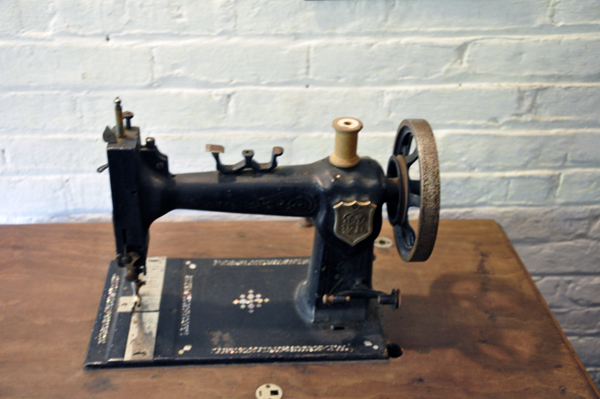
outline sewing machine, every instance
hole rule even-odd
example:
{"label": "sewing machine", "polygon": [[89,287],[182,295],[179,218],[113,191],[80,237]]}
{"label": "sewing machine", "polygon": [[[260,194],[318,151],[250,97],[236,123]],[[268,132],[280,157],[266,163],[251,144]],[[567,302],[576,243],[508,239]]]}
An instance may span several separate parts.
{"label": "sewing machine", "polygon": [[[215,160],[217,171],[174,175],[170,173],[168,158],[159,151],[155,140],[149,136],[142,145],[139,128],[131,125],[132,112],[123,112],[118,98],[115,105],[117,125],[104,131],[103,137],[107,144],[108,164],[98,170],[109,168],[117,257],[110,265],[85,365],[89,367],[113,367],[172,364],[383,359],[398,355],[398,347],[388,347],[378,313],[378,306],[400,307],[400,289],[385,293],[372,289],[374,246],[382,225],[382,207],[386,203],[389,220],[394,227],[395,242],[401,258],[406,262],[426,261],[433,250],[439,217],[439,175],[436,146],[430,126],[425,120],[405,120],[400,125],[386,174],[375,160],[357,155],[357,136],[362,127],[360,120],[347,117],[334,119],[335,149],[331,156],[307,165],[277,166],[277,158],[283,155],[283,147],[274,147],[269,163],[256,162],[252,150],[242,151],[243,159],[235,165],[221,164],[220,155],[225,149],[217,145],[206,145]],[[311,218],[315,233],[311,257],[306,258],[184,259],[148,257],[149,228],[153,221],[174,209],[185,209]],[[420,210],[416,230],[409,224],[408,213],[411,208]],[[412,176],[411,167],[418,170],[420,177]]]}

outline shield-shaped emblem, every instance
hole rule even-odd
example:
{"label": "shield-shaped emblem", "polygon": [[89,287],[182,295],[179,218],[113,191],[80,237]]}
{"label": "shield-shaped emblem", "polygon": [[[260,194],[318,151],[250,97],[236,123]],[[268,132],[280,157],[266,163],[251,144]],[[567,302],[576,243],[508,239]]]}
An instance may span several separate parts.
{"label": "shield-shaped emblem", "polygon": [[361,241],[368,237],[372,232],[373,217],[376,205],[368,201],[356,201],[346,202],[342,201],[332,207],[335,212],[334,231],[335,235],[342,240],[352,246],[354,246]]}

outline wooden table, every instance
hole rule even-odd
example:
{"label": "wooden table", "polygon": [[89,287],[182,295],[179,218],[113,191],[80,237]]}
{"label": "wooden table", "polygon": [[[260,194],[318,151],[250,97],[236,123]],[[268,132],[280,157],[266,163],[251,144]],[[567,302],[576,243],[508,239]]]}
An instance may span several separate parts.
{"label": "wooden table", "polygon": [[[384,326],[390,341],[400,344],[405,354],[388,362],[349,362],[345,363],[200,366],[111,370],[84,370],[83,365],[109,261],[115,255],[111,224],[97,224],[0,226],[0,397],[103,398],[253,398],[256,387],[269,382],[281,385],[285,398],[378,398],[418,397],[429,398],[469,397],[518,398],[596,398],[600,396],[501,228],[491,220],[467,221],[442,221],[434,254],[428,262],[408,264],[402,262],[394,248],[376,250],[374,288],[388,292],[397,286],[402,289],[402,305],[399,311],[383,310]],[[213,257],[306,256],[310,254],[313,230],[291,222],[262,222],[210,223],[157,223],[151,230],[151,255],[174,257]],[[382,235],[392,237],[391,228],[385,223]]]}

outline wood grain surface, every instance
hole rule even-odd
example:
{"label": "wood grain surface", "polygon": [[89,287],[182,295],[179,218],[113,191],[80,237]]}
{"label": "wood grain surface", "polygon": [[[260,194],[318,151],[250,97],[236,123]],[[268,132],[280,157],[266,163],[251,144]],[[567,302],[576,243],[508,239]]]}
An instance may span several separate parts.
{"label": "wood grain surface", "polygon": [[[253,398],[256,387],[269,382],[282,386],[285,398],[456,398],[596,398],[600,396],[500,227],[493,221],[468,221],[442,221],[435,251],[428,262],[404,264],[394,248],[377,249],[374,270],[374,288],[387,292],[399,286],[402,291],[402,305],[399,311],[383,310],[384,326],[390,341],[401,345],[405,354],[388,362],[347,362],[320,364],[292,364],[162,367],[115,370],[84,370],[83,365],[109,262],[115,254],[111,224],[95,224],[0,226],[0,398]],[[293,222],[159,223],[152,227],[150,255],[174,257],[235,257],[306,256],[310,254],[313,230]],[[392,238],[391,228],[385,224],[382,235]]]}

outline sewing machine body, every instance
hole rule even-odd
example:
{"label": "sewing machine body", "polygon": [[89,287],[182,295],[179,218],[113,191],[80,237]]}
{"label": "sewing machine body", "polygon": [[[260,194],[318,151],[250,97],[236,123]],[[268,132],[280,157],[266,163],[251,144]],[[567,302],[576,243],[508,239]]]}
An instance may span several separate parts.
{"label": "sewing machine body", "polygon": [[[270,163],[260,164],[254,161],[252,151],[243,151],[245,160],[235,165],[221,165],[219,158],[222,147],[208,146],[217,162],[217,171],[171,175],[167,157],[159,151],[152,137],[142,146],[138,127],[106,129],[104,136],[108,143],[108,156],[113,204],[113,220],[118,257],[110,266],[86,363],[86,367],[102,367],[165,364],[252,362],[287,360],[320,360],[385,359],[389,356],[377,309],[377,303],[399,307],[399,289],[387,294],[372,289],[373,244],[381,229],[383,203],[397,207],[400,202],[408,210],[408,189],[402,194],[403,177],[392,165],[387,177],[377,161],[340,152],[342,158],[334,161],[331,157],[306,165],[277,167],[276,159],[284,150],[276,146]],[[186,209],[312,218],[315,228],[312,256],[305,258],[251,259],[148,259],[149,227],[154,220],[174,209]],[[346,125],[354,124],[355,136],[362,126],[359,121],[342,118]],[[418,238],[409,226],[412,235],[404,240],[416,246]],[[408,218],[403,214],[398,223],[408,226]],[[343,135],[352,129],[339,125]],[[350,161],[351,166],[336,166]]]}

